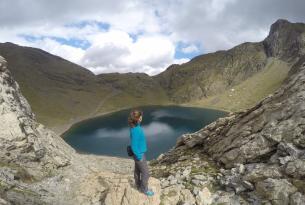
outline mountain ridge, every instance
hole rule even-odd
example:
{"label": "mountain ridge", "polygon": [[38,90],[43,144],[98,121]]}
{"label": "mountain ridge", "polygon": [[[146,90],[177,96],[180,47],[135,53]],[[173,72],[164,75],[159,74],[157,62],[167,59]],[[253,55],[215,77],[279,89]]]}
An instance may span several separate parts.
{"label": "mountain ridge", "polygon": [[[226,71],[224,68],[231,66],[236,62],[238,68],[233,75],[229,76],[227,84],[229,88],[233,82],[237,83],[241,80],[238,79],[238,71],[247,71],[244,76],[240,76],[240,78],[245,79],[255,73],[259,70],[263,69],[266,64],[267,57],[274,57],[290,62],[289,57],[284,55],[288,53],[294,56],[298,51],[293,49],[300,47],[300,49],[304,47],[303,39],[300,39],[304,33],[305,24],[301,23],[291,23],[286,20],[280,19],[271,25],[270,31],[267,37],[263,41],[255,43],[246,42],[225,51],[218,51],[211,53],[198,56],[194,58],[190,61],[182,65],[172,66],[176,68],[176,73],[167,73],[170,72],[174,72],[174,69],[167,70],[155,76],[160,78],[164,81],[169,76],[163,77],[165,75],[173,76],[178,75],[180,70],[182,76],[194,70],[192,68],[197,61],[204,63],[207,61],[212,61],[212,65],[220,70],[221,73],[216,73],[221,79]],[[185,97],[186,93],[193,93],[190,91],[197,88],[198,92],[195,92],[195,99],[201,98],[210,95],[209,88],[212,84],[193,84],[193,88],[191,89],[184,88],[185,80],[179,78],[172,81],[179,85],[171,84],[160,84],[168,90],[170,97],[179,102],[180,101],[185,102],[192,98],[191,94],[187,99],[180,99],[181,92]],[[197,76],[202,74],[205,71],[200,70],[200,71],[192,73],[190,78],[196,80]],[[172,94],[171,92],[171,87],[176,87],[183,90],[176,95],[175,96],[176,88]],[[280,53],[276,52],[276,49],[283,49],[285,53]],[[208,70],[210,65],[207,67],[202,66],[204,70]],[[212,93],[219,91],[212,88],[211,87]],[[225,59],[222,65],[219,65],[223,59]],[[239,59],[243,54],[244,58]],[[243,52],[251,52],[248,54]],[[177,83],[178,80],[182,81]]]}
{"label": "mountain ridge", "polygon": [[304,178],[305,167],[305,67],[304,42],[300,41],[293,60],[290,54],[278,49],[280,55],[287,57],[294,62],[282,84],[274,92],[247,109],[230,113],[227,117],[221,118],[193,133],[187,133],[181,136],[177,142],[176,146],[149,163],[152,175],[149,183],[156,193],[154,197],[149,198],[138,192],[133,185],[132,172],[133,160],[82,154],[76,153],[61,137],[36,121],[30,105],[22,94],[20,87],[13,77],[5,60],[0,56],[0,148],[0,203],[8,205],[15,204],[31,205],[36,204],[79,204],[132,205],[136,204],[143,205],[218,204],[242,204],[303,205],[305,200]]}
{"label": "mountain ridge", "polygon": [[[20,85],[22,92],[29,101],[38,120],[59,133],[63,132],[70,126],[78,121],[121,109],[144,105],[161,105],[176,104],[184,106],[194,106],[231,111],[238,111],[252,106],[258,101],[274,91],[286,77],[293,63],[285,53],[294,53],[299,51],[293,49],[298,45],[300,49],[304,48],[302,37],[305,26],[301,23],[291,23],[285,20],[278,20],[272,25],[268,36],[263,41],[256,43],[245,42],[228,50],[217,51],[195,57],[190,61],[181,65],[174,64],[158,75],[150,76],[144,73],[108,73],[96,75],[84,68],[39,49],[27,47],[20,47],[10,43],[0,44],[0,55],[4,56],[10,63],[9,67],[14,77]],[[282,47],[285,52],[280,53],[276,50]],[[253,93],[249,96],[243,87]],[[278,69],[277,76],[271,75]]]}
{"label": "mountain ridge", "polygon": [[[55,130],[64,131],[72,124],[81,120],[94,117],[101,114],[133,106],[149,104],[163,104],[167,103],[167,98],[162,89],[145,74],[115,74],[117,73],[108,74],[94,75],[91,71],[56,56],[50,54],[40,49],[25,47],[21,47],[11,43],[7,44],[0,44],[0,54],[4,56],[10,64],[9,69],[14,77],[20,85],[23,94],[27,97],[38,120]],[[141,90],[134,82],[137,78],[139,86],[145,87],[146,91]]]}

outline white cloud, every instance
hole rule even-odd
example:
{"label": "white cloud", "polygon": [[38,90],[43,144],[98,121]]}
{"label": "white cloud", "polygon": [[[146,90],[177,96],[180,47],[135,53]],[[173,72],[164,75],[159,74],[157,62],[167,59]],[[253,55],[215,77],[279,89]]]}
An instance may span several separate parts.
{"label": "white cloud", "polygon": [[142,66],[145,65],[154,67],[163,66],[166,64],[170,63],[173,59],[175,48],[174,44],[166,37],[164,36],[155,35],[151,36],[142,35],[139,38],[131,47],[132,53],[126,60],[128,64],[138,64],[138,66]]}
{"label": "white cloud", "polygon": [[93,136],[95,136],[97,138],[127,138],[125,137],[129,136],[129,128],[125,127],[125,128],[116,129],[102,128],[99,129],[94,132]]}
{"label": "white cloud", "polygon": [[179,59],[175,59],[173,63],[176,64],[182,64],[190,61],[190,59],[188,58],[183,58]]}
{"label": "white cloud", "polygon": [[46,38],[42,40],[35,41],[35,43],[29,43],[28,46],[38,47],[51,53],[52,54],[64,57],[66,59],[72,62],[79,64],[81,63],[80,60],[83,55],[84,55],[85,51],[80,48],[77,48],[72,46],[61,44],[54,40],[47,38]]}
{"label": "white cloud", "polygon": [[154,120],[157,120],[163,117],[173,117],[177,116],[173,113],[166,110],[159,109],[159,110],[154,111],[150,114],[152,115]]}
{"label": "white cloud", "polygon": [[183,51],[181,52],[187,53],[198,52],[199,50],[197,46],[192,44],[193,45],[190,45],[181,49]]}
{"label": "white cloud", "polygon": [[[176,132],[175,131],[172,127],[165,123],[157,122],[152,122],[147,125],[142,126],[143,129],[147,140],[152,141],[157,140],[161,140],[157,138],[161,133],[162,135],[163,136],[172,136]],[[95,131],[93,134],[96,138],[125,138],[129,136],[129,130],[128,126],[123,128],[117,129],[101,128]]]}
{"label": "white cloud", "polygon": [[157,138],[159,137],[158,136],[162,134],[162,136],[174,136],[172,135],[176,132],[175,131],[172,127],[165,123],[157,122],[152,122],[149,124],[141,127],[145,130],[144,131],[146,136],[148,140],[152,141],[157,140],[161,140]]}
{"label": "white cloud", "polygon": [[154,120],[160,120],[158,119],[166,117],[172,118],[176,118],[191,119],[189,120],[194,119],[185,113],[183,112],[178,112],[172,113],[174,112],[169,112],[165,110],[160,109],[160,110],[155,111],[150,114],[152,115]]}
{"label": "white cloud", "polygon": [[146,72],[149,74],[154,74],[160,72],[160,70],[165,68],[174,62],[174,57],[175,47],[168,37],[159,35],[141,35],[135,40],[132,39],[129,34],[123,31],[115,30],[110,30],[110,31],[93,35],[88,38],[92,45],[89,49],[87,49],[81,61],[84,66],[92,70],[96,73],[109,72],[117,71],[118,72]]}
{"label": "white cloud", "polygon": [[[0,42],[8,41],[22,45],[37,47],[82,65],[97,73],[104,72],[146,72],[150,74],[156,74],[164,70],[172,63],[182,63],[188,61],[186,57],[178,59],[174,57],[175,47],[181,43],[191,46],[184,47],[181,51],[187,54],[194,52],[209,52],[230,48],[245,41],[260,41],[267,35],[270,24],[279,18],[285,18],[291,21],[305,21],[304,0],[295,0],[291,2],[283,0],[256,1],[234,0],[175,0],[153,1],[133,0],[129,1],[119,0],[108,1],[104,0],[90,0],[86,1],[78,0],[55,0],[51,1],[43,0],[39,1],[31,0],[2,0],[0,4]],[[54,37],[58,38],[82,40],[89,43],[89,48],[78,48],[74,45],[66,45],[62,42],[56,41]],[[36,41],[27,41],[19,35],[25,35],[37,37]],[[110,25],[110,30],[101,27],[97,22],[102,22]],[[66,26],[81,24],[83,26]],[[196,45],[191,44],[196,41]]]}
{"label": "white cloud", "polygon": [[120,31],[110,31],[108,32],[98,33],[94,35],[89,36],[88,38],[92,46],[86,50],[86,52],[81,61],[84,66],[89,68],[91,67],[95,68],[100,67],[105,67],[109,66],[114,68],[122,65],[121,58],[129,53],[129,48],[132,44],[132,40],[127,33]]}

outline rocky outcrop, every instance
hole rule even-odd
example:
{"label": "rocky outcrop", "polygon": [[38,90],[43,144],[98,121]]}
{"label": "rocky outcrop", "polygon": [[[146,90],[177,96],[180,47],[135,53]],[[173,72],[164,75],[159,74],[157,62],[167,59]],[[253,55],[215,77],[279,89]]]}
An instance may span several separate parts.
{"label": "rocky outcrop", "polygon": [[295,23],[293,24],[286,20],[279,19],[272,25],[268,37],[263,41],[266,51],[267,55],[270,56],[277,57],[283,60],[290,61],[305,54],[305,43],[304,38],[305,28],[305,24],[301,23]]}
{"label": "rocky outcrop", "polygon": [[[206,181],[207,176],[213,179],[203,186],[200,182],[195,182],[194,186],[201,188],[212,186],[213,193],[211,193],[213,203],[217,201],[217,197],[224,195],[231,195],[225,203],[238,204],[305,204],[305,180],[304,176],[305,162],[305,148],[304,144],[305,138],[305,57],[295,57],[299,60],[294,65],[283,85],[273,94],[260,101],[256,106],[241,112],[231,113],[227,117],[221,118],[198,131],[194,133],[186,134],[180,137],[175,148],[168,153],[161,156],[157,161],[153,162],[156,177],[159,173],[170,174],[170,169],[161,170],[161,166],[175,166],[176,172],[185,166],[182,158],[189,162],[188,166],[194,169],[196,163],[191,161],[195,153],[201,153],[203,161],[205,156],[216,162],[213,175],[206,170],[209,165],[197,168]],[[181,181],[183,185],[194,181],[186,179]],[[218,194],[219,190],[226,194]]]}
{"label": "rocky outcrop", "polygon": [[157,194],[153,197],[149,198],[135,189],[132,174],[132,169],[133,165],[131,160],[111,157],[105,157],[90,155],[79,155],[57,135],[53,132],[47,129],[41,124],[37,123],[29,105],[20,92],[19,85],[15,82],[7,68],[7,63],[1,56],[0,59],[0,133],[0,204],[20,204],[24,205],[43,204],[56,204],[60,205],[89,204],[122,205],[146,204],[155,205],[160,204],[160,183],[157,179],[151,178],[149,185]]}
{"label": "rocky outcrop", "polygon": [[73,156],[74,152],[62,139],[54,136],[54,133],[44,128],[44,126],[36,122],[30,107],[25,98],[21,95],[19,86],[12,78],[6,64],[5,60],[1,57],[0,62],[1,74],[0,72],[1,91],[0,102],[1,100],[0,108],[1,114],[0,123],[2,128],[0,129],[1,149],[1,163],[5,164],[9,163],[13,163],[26,169],[29,175],[30,176],[35,175],[41,177],[45,176],[45,170],[51,170],[59,167],[63,167],[69,164]]}
{"label": "rocky outcrop", "polygon": [[194,134],[186,135],[182,137],[180,143],[185,144],[190,147],[201,144],[208,154],[227,167],[232,167],[236,162],[243,163],[251,163],[258,162],[266,158],[273,157],[272,159],[278,159],[280,163],[286,164],[286,162],[299,157],[304,153],[299,149],[304,149],[303,143],[304,139],[305,107],[304,101],[305,97],[304,93],[305,75],[304,65],[302,65],[303,59],[295,66],[299,66],[299,72],[291,76],[286,80],[286,84],[281,87],[275,94],[268,97],[259,102],[256,106],[248,110],[238,113],[233,113],[228,117],[220,119]]}

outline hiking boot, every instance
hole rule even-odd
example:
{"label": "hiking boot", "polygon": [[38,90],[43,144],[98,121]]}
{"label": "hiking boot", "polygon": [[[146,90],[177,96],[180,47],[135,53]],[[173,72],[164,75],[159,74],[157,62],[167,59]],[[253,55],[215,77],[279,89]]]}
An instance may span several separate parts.
{"label": "hiking boot", "polygon": [[155,193],[151,190],[147,190],[149,191],[143,193],[148,196],[153,196],[154,194]]}

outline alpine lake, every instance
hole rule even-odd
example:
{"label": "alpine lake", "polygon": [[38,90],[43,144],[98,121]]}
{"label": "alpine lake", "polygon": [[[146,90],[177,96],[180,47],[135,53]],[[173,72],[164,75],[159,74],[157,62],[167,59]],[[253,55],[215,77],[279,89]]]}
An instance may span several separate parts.
{"label": "alpine lake", "polygon": [[[148,160],[156,158],[162,153],[166,152],[176,144],[177,138],[186,133],[191,133],[199,130],[219,118],[227,115],[227,112],[217,110],[191,107],[171,106],[144,106],[136,108],[143,111],[143,119],[141,123],[146,138],[148,151],[147,150],[146,156]],[[76,123],[62,135],[63,139],[77,151],[81,153],[86,153],[100,155],[123,157],[127,158],[126,146],[130,144],[129,127],[127,121],[127,119],[131,109],[126,109]]]}

